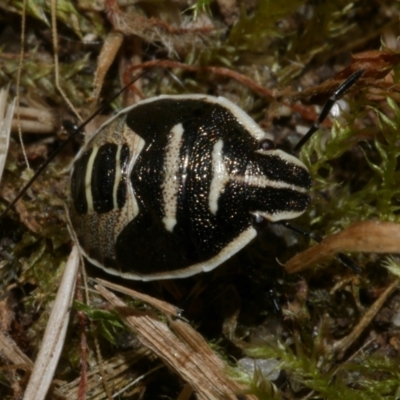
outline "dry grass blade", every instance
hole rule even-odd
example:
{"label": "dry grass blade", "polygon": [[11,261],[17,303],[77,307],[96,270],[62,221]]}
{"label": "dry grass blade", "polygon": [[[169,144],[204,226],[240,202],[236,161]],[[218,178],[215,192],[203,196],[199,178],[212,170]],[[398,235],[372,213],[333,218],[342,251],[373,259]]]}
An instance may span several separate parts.
{"label": "dry grass blade", "polygon": [[144,302],[149,305],[157,309],[163,313],[170,316],[175,317],[179,317],[182,311],[178,307],[171,305],[171,304],[153,297],[136,291],[132,289],[129,289],[123,286],[112,283],[99,278],[94,280],[101,285],[110,289],[127,295]]}
{"label": "dry grass blade", "polygon": [[117,53],[121,46],[123,41],[123,37],[121,33],[117,32],[111,32],[106,38],[100,54],[98,58],[98,62],[93,85],[94,89],[91,98],[94,107],[96,105],[106,74],[115,58]]}
{"label": "dry grass blade", "polygon": [[17,345],[11,338],[7,336],[0,330],[0,352],[3,358],[7,359],[11,363],[27,370],[31,370],[33,366],[32,362],[20,349]]}
{"label": "dry grass blade", "polygon": [[63,276],[45,332],[42,342],[42,345],[39,351],[23,400],[38,400],[45,399],[56,369],[60,354],[63,347],[68,324],[72,301],[75,290],[75,283],[79,265],[79,252],[75,245],[72,250],[64,271]]}
{"label": "dry grass blade", "polygon": [[344,231],[338,233],[325,238],[318,244],[298,254],[289,260],[285,265],[285,267],[288,273],[297,273],[322,260],[327,257],[332,256],[340,252],[395,253],[400,253],[400,224],[390,222],[370,221],[365,221],[354,224]]}
{"label": "dry grass blade", "polygon": [[45,110],[39,108],[31,107],[24,107],[20,106],[16,108],[16,113],[19,119],[15,119],[12,124],[12,130],[17,132],[20,127],[22,133],[41,134],[49,134],[54,132],[56,128],[56,119],[51,111]]}
{"label": "dry grass blade", "polygon": [[[172,326],[177,335],[164,323],[149,314],[133,310],[127,311],[127,305],[117,297],[102,286],[96,286],[97,290],[105,298],[123,315],[125,323],[136,333],[140,342],[160,358],[184,380],[190,384],[199,399],[210,400],[237,399],[237,394],[243,392],[244,388],[231,380],[226,376],[224,363],[214,354],[205,341],[196,331],[183,321],[172,322]],[[255,396],[247,396],[246,399],[255,399]]]}
{"label": "dry grass blade", "polygon": [[[14,365],[12,368],[16,368],[21,369],[27,371],[31,371],[34,365],[30,358],[26,356],[18,346],[11,338],[7,336],[0,330],[0,352],[3,358]],[[55,389],[49,399],[55,399],[53,400],[64,398],[59,390]],[[3,367],[3,370],[8,367]]]}
{"label": "dry grass blade", "polygon": [[8,152],[10,135],[11,131],[11,127],[15,106],[15,98],[10,105],[7,105],[7,100],[9,87],[0,89],[0,182],[2,177],[5,164]]}

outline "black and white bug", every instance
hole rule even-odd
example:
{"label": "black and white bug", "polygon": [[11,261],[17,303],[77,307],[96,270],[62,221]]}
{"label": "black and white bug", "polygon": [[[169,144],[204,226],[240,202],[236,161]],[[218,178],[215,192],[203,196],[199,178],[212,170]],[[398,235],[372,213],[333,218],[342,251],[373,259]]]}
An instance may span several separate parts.
{"label": "black and white bug", "polygon": [[[305,165],[295,157],[275,148],[272,136],[265,132],[241,109],[225,98],[205,95],[164,95],[142,101],[125,109],[102,125],[77,155],[72,169],[69,208],[69,216],[72,223],[73,234],[86,258],[109,273],[129,279],[144,280],[183,278],[214,269],[248,244],[258,234],[255,226],[261,219],[272,222],[283,221],[285,225],[298,232],[306,233],[284,222],[303,214],[310,201],[307,191],[311,185],[311,177]],[[319,127],[333,105],[364,73],[360,70],[349,77],[330,97],[316,122],[294,148],[299,149]],[[32,183],[66,144],[65,141],[39,168],[13,201],[5,209],[0,218],[24,195]],[[358,270],[344,255],[338,255],[339,259],[352,268]],[[74,131],[79,132],[101,109]]]}
{"label": "black and white bug", "polygon": [[[257,234],[255,225],[261,218],[273,222],[295,218],[305,211],[310,201],[307,191],[311,185],[311,177],[305,165],[295,157],[275,148],[271,136],[263,131],[245,112],[225,98],[202,95],[188,95],[168,96],[164,95],[143,101],[122,111],[103,125],[80,152],[75,160],[71,178],[70,219],[81,249],[86,258],[109,273],[129,279],[146,280],[182,278],[214,269],[248,244]],[[309,131],[302,143],[315,131],[334,103],[361,75],[361,71],[352,76],[338,88],[323,110],[318,121]]]}

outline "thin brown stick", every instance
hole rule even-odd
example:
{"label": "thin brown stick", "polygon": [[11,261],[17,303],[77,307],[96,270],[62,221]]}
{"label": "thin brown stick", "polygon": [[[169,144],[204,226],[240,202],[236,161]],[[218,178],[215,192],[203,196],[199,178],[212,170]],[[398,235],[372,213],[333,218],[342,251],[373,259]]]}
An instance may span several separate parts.
{"label": "thin brown stick", "polygon": [[349,335],[335,342],[332,347],[332,352],[336,354],[339,359],[343,357],[344,354],[350,347],[360,336],[375,317],[384,304],[388,298],[399,286],[400,281],[397,279],[390,284],[364,315],[362,318]]}

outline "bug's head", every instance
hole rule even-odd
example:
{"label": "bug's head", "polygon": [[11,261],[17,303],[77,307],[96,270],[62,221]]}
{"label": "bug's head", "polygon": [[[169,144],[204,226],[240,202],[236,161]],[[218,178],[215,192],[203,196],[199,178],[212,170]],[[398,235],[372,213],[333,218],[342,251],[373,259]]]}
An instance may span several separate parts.
{"label": "bug's head", "polygon": [[238,190],[238,195],[241,199],[244,208],[259,220],[264,219],[273,222],[295,218],[304,213],[310,201],[307,191],[311,186],[311,176],[305,165],[298,159],[276,148],[272,140],[264,139],[252,145],[253,151],[247,153],[247,159],[243,170],[235,174],[230,174],[233,179]]}

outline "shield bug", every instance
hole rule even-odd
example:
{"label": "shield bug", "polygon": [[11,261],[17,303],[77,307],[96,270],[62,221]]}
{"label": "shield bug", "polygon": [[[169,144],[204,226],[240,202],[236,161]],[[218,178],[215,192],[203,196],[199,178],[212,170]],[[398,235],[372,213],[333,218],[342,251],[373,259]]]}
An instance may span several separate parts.
{"label": "shield bug", "polygon": [[[71,177],[71,191],[69,211],[73,229],[86,258],[109,273],[129,279],[146,280],[182,278],[214,269],[248,244],[256,235],[255,223],[261,219],[273,222],[289,220],[303,214],[310,200],[306,190],[311,186],[311,177],[305,165],[295,157],[275,148],[272,136],[264,132],[245,112],[225,98],[202,95],[181,95],[150,98],[123,110],[104,124],[81,150],[75,160]],[[295,148],[299,148],[316,131],[336,100],[359,79],[363,71],[358,71],[340,85],[324,107],[318,120]]]}

